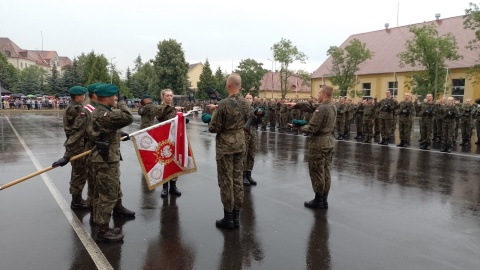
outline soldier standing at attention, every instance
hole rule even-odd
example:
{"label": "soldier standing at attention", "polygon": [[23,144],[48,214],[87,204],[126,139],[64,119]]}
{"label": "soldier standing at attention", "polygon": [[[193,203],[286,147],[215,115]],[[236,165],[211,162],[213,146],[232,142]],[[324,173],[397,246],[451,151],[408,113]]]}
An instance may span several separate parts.
{"label": "soldier standing at attention", "polygon": [[474,115],[476,110],[476,106],[472,105],[472,100],[470,99],[466,99],[465,103],[460,107],[461,121],[460,120],[462,139],[462,143],[460,143],[460,146],[470,146],[470,142],[472,134],[473,116]]}
{"label": "soldier standing at attention", "polygon": [[[158,121],[162,122],[176,117],[177,110],[181,110],[182,108],[173,106],[173,93],[171,89],[163,89],[160,93],[161,98],[162,102],[159,106],[156,106],[156,110],[155,114]],[[181,192],[178,189],[176,185],[177,177],[163,184],[161,195],[162,198],[168,197],[168,193],[178,196],[181,196]],[[169,187],[169,182],[170,184],[170,190]]]}
{"label": "soldier standing at attention", "polygon": [[446,152],[450,153],[453,147],[453,142],[455,134],[454,135],[455,129],[455,120],[459,115],[459,108],[455,105],[455,101],[453,97],[448,97],[446,105],[441,108],[439,114],[443,117],[442,126],[442,144],[443,142],[442,148],[440,152]]}
{"label": "soldier standing at attention", "polygon": [[237,74],[233,73],[227,78],[226,87],[229,97],[218,102],[218,105],[210,105],[210,109],[214,111],[208,129],[210,133],[217,133],[216,138],[216,155],[218,183],[220,190],[220,195],[224,210],[224,217],[216,222],[217,227],[225,229],[230,229],[239,228],[239,215],[243,202],[243,191],[242,176],[245,153],[245,142],[244,127],[250,112],[250,105],[239,93],[241,86],[241,77]]}
{"label": "soldier standing at attention", "polygon": [[279,115],[280,113],[279,122],[279,133],[283,133],[286,132],[288,117],[288,109],[286,103],[285,105],[286,101],[284,98],[282,98],[279,106],[280,108]]}
{"label": "soldier standing at attention", "polygon": [[422,104],[418,104],[418,100],[416,100],[415,106],[420,109],[416,110],[419,111],[419,115],[421,118],[421,122],[420,120],[421,125],[420,129],[421,133],[421,138],[420,149],[430,150],[433,137],[433,130],[435,110],[435,105],[433,101],[433,97],[432,94],[427,94],[426,99]]}
{"label": "soldier standing at attention", "polygon": [[250,111],[248,117],[252,118],[248,127],[245,127],[245,143],[246,147],[244,164],[243,181],[244,186],[257,185],[257,182],[253,179],[251,175],[254,165],[255,156],[257,151],[257,133],[256,131],[259,124],[262,123],[265,113],[265,109],[261,107],[254,107],[252,95],[248,94],[244,98],[251,104]]}
{"label": "soldier standing at attention", "polygon": [[[97,136],[96,147],[90,156],[95,184],[95,197],[94,201],[95,215],[94,219],[98,227],[98,231],[96,240],[100,242],[115,242],[123,240],[123,235],[118,228],[110,228],[109,224],[113,210],[113,215],[133,216],[136,214],[122,206],[122,192],[120,186],[120,163],[121,158],[120,149],[120,138],[126,136],[129,140],[129,135],[118,130],[129,125],[133,122],[133,117],[122,95],[119,102],[116,95],[119,91],[118,87],[112,84],[101,84],[95,89],[95,93],[98,99],[98,103],[92,115],[93,129]],[[116,107],[120,110],[112,110],[112,107]]]}
{"label": "soldier standing at attention", "polygon": [[347,110],[347,107],[345,103],[345,97],[340,97],[339,101],[336,105],[337,110],[336,125],[338,136],[337,140],[343,140],[345,131],[344,129],[345,127],[345,123],[346,119],[345,118],[345,114]]}
{"label": "soldier standing at attention", "polygon": [[397,110],[396,113],[398,116],[399,130],[400,144],[396,145],[399,147],[407,147],[410,142],[411,133],[413,121],[413,115],[415,111],[414,105],[412,101],[412,97],[410,93],[406,93],[404,101],[401,101]]}
{"label": "soldier standing at attention", "polygon": [[[69,88],[69,91],[72,101],[70,105],[66,109],[63,116],[64,129],[67,139],[64,144],[66,150],[63,157],[51,165],[53,167],[66,165],[73,156],[83,153],[85,150],[85,144],[88,138],[86,133],[87,123],[87,114],[83,108],[83,104],[87,90],[85,87],[77,86]],[[72,169],[70,183],[70,194],[72,195],[71,208],[75,210],[84,209],[90,209],[90,205],[82,199],[82,192],[87,180],[85,172],[86,168],[85,156],[71,162]]]}
{"label": "soldier standing at attention", "polygon": [[356,105],[355,103],[353,112],[354,114],[357,134],[355,138],[354,136],[354,139],[362,139],[363,135],[363,122],[364,106],[363,102],[360,100]]}
{"label": "soldier standing at attention", "polygon": [[138,110],[138,114],[141,116],[141,120],[140,129],[143,129],[152,126],[154,123],[156,112],[156,108],[157,106],[152,102],[152,98],[150,95],[146,94],[143,97],[142,101],[142,105]]}
{"label": "soldier standing at attention", "polygon": [[363,134],[365,137],[364,143],[371,143],[372,139],[373,135],[374,137],[373,131],[373,127],[375,119],[376,109],[375,105],[373,104],[373,100],[371,97],[367,97],[363,107],[364,112],[363,117]]}
{"label": "soldier standing at attention", "polygon": [[276,120],[276,100],[272,98],[270,101],[270,103],[268,105],[268,109],[266,117],[268,118],[270,129],[271,132],[275,132]]}
{"label": "soldier standing at attention", "polygon": [[331,182],[331,177],[330,173],[335,141],[333,134],[335,128],[337,109],[331,100],[332,96],[333,90],[330,86],[323,86],[318,95],[318,107],[315,109],[311,107],[310,103],[291,103],[290,106],[299,108],[304,111],[309,111],[314,113],[308,124],[304,121],[295,122],[291,123],[301,127],[301,131],[311,134],[308,145],[308,165],[313,189],[315,193],[315,198],[304,203],[305,207],[312,208],[319,208],[328,209],[328,198]]}
{"label": "soldier standing at attention", "polygon": [[380,128],[381,138],[382,139],[378,144],[384,145],[388,145],[393,127],[392,129],[393,123],[393,113],[395,109],[396,103],[395,105],[395,100],[391,96],[391,92],[386,90],[386,98],[379,101],[378,106],[378,116]]}

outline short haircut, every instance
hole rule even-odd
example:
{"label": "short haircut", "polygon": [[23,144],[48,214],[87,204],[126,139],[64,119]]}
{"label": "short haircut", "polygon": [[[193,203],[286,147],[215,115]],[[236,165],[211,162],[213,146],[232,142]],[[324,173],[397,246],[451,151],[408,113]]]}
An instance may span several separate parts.
{"label": "short haircut", "polygon": [[323,91],[327,96],[327,97],[331,98],[333,93],[333,88],[331,86],[323,85],[321,91]]}
{"label": "short haircut", "polygon": [[231,85],[234,89],[240,89],[241,87],[241,77],[240,75],[236,73],[232,73],[232,74],[228,76],[227,81],[227,83]]}

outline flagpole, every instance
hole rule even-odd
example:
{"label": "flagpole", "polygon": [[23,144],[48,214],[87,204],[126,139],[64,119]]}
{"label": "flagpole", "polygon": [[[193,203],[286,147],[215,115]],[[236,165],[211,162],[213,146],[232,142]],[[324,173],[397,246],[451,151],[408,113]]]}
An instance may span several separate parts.
{"label": "flagpole", "polygon": [[[143,132],[144,132],[157,128],[157,127],[165,125],[175,120],[175,118],[174,118],[167,120],[154,125],[143,129],[132,133],[128,135],[131,137]],[[192,110],[185,113],[184,112],[184,116],[187,116],[199,110]],[[122,139],[124,138],[126,137],[122,137]]]}

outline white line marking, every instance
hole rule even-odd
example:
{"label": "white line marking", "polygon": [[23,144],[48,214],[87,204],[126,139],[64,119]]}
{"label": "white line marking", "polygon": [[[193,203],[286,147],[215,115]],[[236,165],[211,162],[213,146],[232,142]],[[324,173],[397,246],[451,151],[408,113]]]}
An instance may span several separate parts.
{"label": "white line marking", "polygon": [[[86,229],[73,212],[52,181],[46,173],[40,175],[47,186],[49,190],[60,207],[70,223],[72,227],[76,233],[93,260],[96,265],[98,269],[113,269],[113,268],[95,242],[88,233]],[[5,116],[6,119],[30,158],[37,169],[38,170],[43,169],[40,164],[35,157],[33,153],[26,144],[25,142],[12,124],[7,116]]]}

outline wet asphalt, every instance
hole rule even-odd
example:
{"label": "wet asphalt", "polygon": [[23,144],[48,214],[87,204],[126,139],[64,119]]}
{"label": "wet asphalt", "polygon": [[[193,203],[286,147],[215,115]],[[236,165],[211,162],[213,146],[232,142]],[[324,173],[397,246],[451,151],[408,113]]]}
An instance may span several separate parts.
{"label": "wet asphalt", "polygon": [[[215,149],[215,135],[208,133],[199,116],[193,116],[187,128],[199,172],[180,177],[178,184],[182,197],[160,198],[160,188],[149,192],[144,182],[132,142],[122,142],[121,179],[124,205],[137,213],[135,219],[114,218],[110,224],[122,229],[125,236],[123,243],[90,245],[88,240],[95,230],[89,223],[90,213],[83,211],[72,212],[64,205],[70,205],[69,183],[70,165],[47,172],[44,178],[38,176],[0,192],[0,269],[95,269],[99,267],[118,269],[480,269],[480,179],[478,169],[480,154],[475,145],[463,149],[459,146],[450,154],[439,153],[439,144],[430,151],[418,150],[418,129],[414,133],[411,147],[400,149],[393,144],[386,146],[358,143],[353,139],[337,142],[332,169],[332,184],[328,210],[312,210],[304,207],[302,202],[313,198],[306,160],[307,137],[258,131],[259,147],[252,175],[259,185],[245,188],[244,206],[241,212],[241,229],[233,231],[221,231],[213,223],[223,215],[216,178]],[[65,137],[62,126],[61,112],[23,113],[0,112],[0,185],[36,171],[35,162],[43,169],[63,155]],[[80,230],[74,230],[67,214],[72,213],[80,222]],[[139,117],[135,116],[135,122],[123,130],[130,133],[139,129]],[[99,258],[91,250],[99,250],[106,260],[106,264],[98,264]],[[26,150],[12,128],[11,123],[31,153]],[[86,243],[76,232],[86,231]],[[57,199],[64,200],[63,211]],[[55,199],[55,188],[60,195]]]}

